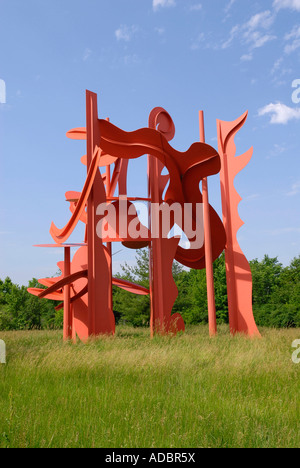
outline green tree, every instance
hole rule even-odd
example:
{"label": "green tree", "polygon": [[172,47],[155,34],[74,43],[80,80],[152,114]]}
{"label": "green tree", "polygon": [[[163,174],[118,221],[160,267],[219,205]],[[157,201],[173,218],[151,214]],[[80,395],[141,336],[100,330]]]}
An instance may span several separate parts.
{"label": "green tree", "polygon": [[189,324],[208,323],[207,304],[206,279],[205,270],[190,270],[187,285],[187,295],[189,299],[188,308],[183,311],[183,317],[186,323]]}
{"label": "green tree", "polygon": [[[293,259],[288,267],[283,267],[276,258],[271,258],[265,255],[262,261],[256,259],[250,262],[253,279],[253,303],[255,319],[259,326],[280,327],[300,327],[300,256]],[[58,302],[39,298],[28,293],[27,287],[14,284],[8,276],[4,281],[0,279],[0,330],[63,328],[63,310],[56,311],[55,306]],[[207,323],[208,319],[207,307],[206,270],[186,270],[179,263],[174,262],[172,270],[174,279],[178,289],[178,297],[174,304],[173,313],[179,312],[187,324]],[[148,326],[150,318],[150,296],[134,295],[119,288],[113,287],[114,311],[117,321],[125,322],[137,326]],[[225,264],[225,257],[223,253],[214,263],[214,278],[217,319],[218,323],[228,322],[228,311]],[[148,249],[137,250],[135,266],[123,265],[120,277],[148,288],[149,284],[149,256]],[[28,287],[43,288],[34,277],[29,283]]]}
{"label": "green tree", "polygon": [[214,278],[215,292],[216,314],[218,323],[229,323],[228,310],[227,285],[226,280],[226,275],[225,256],[224,251],[219,258],[215,260],[214,265]]}
{"label": "green tree", "polygon": [[[137,326],[148,326],[150,319],[150,296],[135,295],[114,286],[113,291],[113,305],[115,317],[119,321],[128,323]],[[126,262],[122,269],[122,273],[116,276],[121,278],[143,286],[149,289],[149,253],[148,249],[139,249],[136,254],[136,264],[133,266],[129,266]],[[174,262],[172,269],[173,276],[176,283],[179,288],[182,286],[181,279],[183,275],[183,268],[178,262]],[[181,310],[180,302],[175,302],[174,307],[174,312]]]}
{"label": "green tree", "polygon": [[253,285],[253,306],[259,306],[268,303],[273,292],[276,287],[279,283],[283,267],[279,262],[277,257],[271,258],[266,254],[261,262],[256,259],[251,261],[250,265],[252,273]]}
{"label": "green tree", "polygon": [[[8,277],[3,281],[0,282],[0,330],[15,330],[51,328],[57,327],[58,322],[55,307],[56,302],[43,299],[41,299],[28,293],[27,287],[14,284],[12,282]],[[35,287],[44,288],[44,286],[40,285],[36,279],[34,279],[29,282],[28,287]]]}

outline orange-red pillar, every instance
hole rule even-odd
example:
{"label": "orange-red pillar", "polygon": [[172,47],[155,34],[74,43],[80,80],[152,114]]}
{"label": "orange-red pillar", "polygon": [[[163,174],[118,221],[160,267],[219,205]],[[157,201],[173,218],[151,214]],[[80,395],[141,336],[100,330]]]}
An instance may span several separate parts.
{"label": "orange-red pillar", "polygon": [[[112,280],[112,245],[111,241],[106,243],[107,250],[109,257],[109,281],[108,302],[108,306],[110,310],[113,310],[113,301]],[[107,198],[111,196],[111,174],[110,167],[108,164],[106,167],[106,194]]]}
{"label": "orange-red pillar", "polygon": [[[65,285],[63,289],[64,295],[64,317],[63,336],[64,340],[68,340],[68,339],[72,338],[72,312],[70,300],[70,285]],[[71,272],[71,260],[70,247],[64,247],[64,277],[70,276]]]}
{"label": "orange-red pillar", "polygon": [[[109,275],[109,263],[103,247],[102,239],[97,236],[96,227],[96,211],[99,204],[106,202],[106,194],[102,178],[99,170],[97,170],[93,186],[90,193],[87,204],[87,239],[88,261],[88,335],[110,334],[114,333],[115,327],[113,312],[109,306],[110,300],[108,292],[110,280]],[[86,97],[87,99],[86,108],[87,154],[87,169],[89,169],[96,147],[100,145],[101,136],[99,127],[97,101],[97,95],[87,90]]]}
{"label": "orange-red pillar", "polygon": [[[158,332],[162,332],[166,325],[164,322],[164,303],[163,299],[164,293],[163,288],[164,280],[162,272],[162,252],[161,231],[161,227],[159,224],[159,236],[157,239],[153,239],[151,243],[149,255],[149,276],[151,305],[150,318],[150,328],[151,336]],[[153,226],[151,226],[151,207],[152,203],[160,204],[158,181],[159,173],[159,160],[148,154],[148,196],[151,200],[149,211],[149,227],[151,232]]]}
{"label": "orange-red pillar", "polygon": [[[206,275],[207,283],[207,294],[208,308],[209,330],[210,336],[213,336],[217,334],[216,312],[215,299],[214,283],[213,270],[213,260],[212,251],[211,234],[210,211],[208,193],[208,185],[207,178],[202,179],[203,205],[204,227],[205,256]],[[200,141],[205,144],[204,112],[200,110],[199,115]]]}

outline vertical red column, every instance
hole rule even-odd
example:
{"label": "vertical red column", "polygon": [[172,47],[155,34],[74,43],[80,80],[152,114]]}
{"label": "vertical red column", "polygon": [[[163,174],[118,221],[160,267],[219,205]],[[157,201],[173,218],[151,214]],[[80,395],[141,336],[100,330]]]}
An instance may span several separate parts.
{"label": "vertical red column", "polygon": [[[202,179],[203,204],[204,226],[205,257],[206,274],[207,284],[208,315],[209,323],[209,330],[210,336],[216,335],[217,331],[216,315],[215,296],[214,286],[213,267],[212,245],[211,240],[211,234],[210,211],[208,193],[208,185],[207,178]],[[205,144],[204,114],[202,110],[199,113],[200,141]]]}
{"label": "vertical red column", "polygon": [[[99,204],[106,202],[106,195],[102,177],[98,169],[87,203],[87,221],[88,277],[88,332],[89,336],[94,335],[115,333],[115,323],[112,310],[109,305],[110,301],[109,295],[110,273],[109,262],[103,246],[102,240],[97,236],[96,227],[96,211]],[[97,95],[87,90],[86,95],[86,119],[87,141],[87,169],[89,169],[96,147],[100,145],[101,138],[98,120]]]}
{"label": "vertical red column", "polygon": [[[185,327],[184,322],[180,314],[176,313],[172,315],[172,311],[178,292],[172,273],[172,266],[177,251],[179,240],[178,238],[163,238],[163,213],[158,214],[159,210],[153,209],[153,204],[157,204],[156,209],[163,201],[163,193],[169,179],[169,175],[161,175],[165,165],[155,157],[148,155],[148,195],[151,201],[149,212],[149,227],[152,239],[150,249],[150,288],[151,310],[150,322],[151,336],[155,333],[166,334],[175,334],[180,331],[184,331]],[[172,140],[175,134],[175,126],[170,116],[164,109],[159,107],[152,110],[149,117],[149,127],[158,130],[167,141]],[[158,238],[152,237],[158,233]]]}
{"label": "vertical red column", "polygon": [[[95,272],[94,251],[95,245],[94,232],[95,228],[94,217],[94,190],[92,189],[87,205],[87,233],[88,255],[88,329],[89,337],[95,333]],[[95,118],[97,118],[97,96],[92,93],[87,91],[86,96],[86,119],[87,141],[87,171],[88,171],[91,163],[93,154],[95,147],[94,122]]]}
{"label": "vertical red column", "polygon": [[[160,331],[164,331],[164,329],[167,325],[164,321],[164,303],[163,299],[164,295],[163,286],[164,281],[162,267],[162,250],[161,227],[159,224],[159,235],[157,239],[153,239],[150,246],[149,261],[149,273],[150,291],[151,305],[150,324],[151,336]],[[151,200],[149,211],[149,228],[151,233],[153,230],[151,215],[151,207],[153,203],[160,204],[158,179],[160,174],[159,169],[159,161],[151,155],[148,155],[148,196]]]}
{"label": "vertical red column", "polygon": [[[112,279],[112,244],[111,242],[107,242],[106,244],[108,256],[109,266],[109,278],[108,305],[110,310],[113,310]],[[108,164],[106,167],[106,195],[108,198],[111,194],[111,174],[110,167]]]}
{"label": "vertical red column", "polygon": [[[72,338],[72,313],[70,301],[70,285],[65,285],[63,289],[64,289],[64,317],[63,336],[64,340],[68,340],[68,339]],[[70,260],[70,247],[64,247],[64,277],[68,277],[71,273]]]}

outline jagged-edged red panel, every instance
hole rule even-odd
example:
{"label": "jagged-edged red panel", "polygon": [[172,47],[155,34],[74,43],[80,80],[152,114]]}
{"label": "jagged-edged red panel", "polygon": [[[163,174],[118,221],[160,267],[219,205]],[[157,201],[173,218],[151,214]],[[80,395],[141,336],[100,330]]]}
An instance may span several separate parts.
{"label": "jagged-edged red panel", "polygon": [[234,185],[234,180],[237,174],[247,165],[251,158],[253,152],[252,148],[243,155],[236,157],[236,147],[234,142],[234,138],[239,129],[244,125],[247,117],[247,112],[234,122],[229,122],[217,121],[218,131],[219,152],[221,156],[222,164],[220,175],[221,183],[222,206],[223,218],[227,239],[225,253],[230,327],[232,333],[241,332],[254,336],[260,335],[254,320],[252,305],[252,278],[250,266],[237,241],[237,233],[240,227],[244,224],[239,215],[238,208],[241,198],[237,192]]}

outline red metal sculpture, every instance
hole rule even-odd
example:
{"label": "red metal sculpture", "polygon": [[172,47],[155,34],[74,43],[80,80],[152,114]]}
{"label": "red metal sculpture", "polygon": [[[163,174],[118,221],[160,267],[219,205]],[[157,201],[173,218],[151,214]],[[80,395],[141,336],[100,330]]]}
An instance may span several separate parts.
{"label": "red metal sculpture", "polygon": [[244,124],[247,118],[247,112],[234,122],[217,121],[218,131],[219,151],[222,161],[222,166],[220,174],[223,220],[227,239],[225,249],[226,272],[228,297],[229,317],[231,333],[242,332],[251,336],[260,335],[254,320],[252,306],[252,278],[250,266],[237,241],[237,232],[244,223],[240,218],[238,212],[238,208],[241,198],[235,189],[234,184],[235,177],[249,162],[253,153],[253,147],[244,154],[235,158],[236,150],[234,139],[236,134]]}
{"label": "red metal sculpture", "polygon": [[[171,273],[174,259],[186,267],[198,269],[206,267],[208,272],[209,318],[211,336],[216,333],[212,263],[223,252],[226,243],[226,261],[228,274],[234,285],[229,282],[229,309],[231,332],[240,331],[251,334],[258,333],[251,321],[251,312],[249,308],[244,312],[240,296],[250,292],[239,280],[243,267],[247,284],[251,281],[247,268],[231,237],[233,220],[234,204],[232,198],[232,187],[226,181],[235,172],[226,163],[225,152],[230,155],[233,147],[231,141],[232,131],[220,123],[219,135],[221,144],[220,149],[223,162],[215,149],[205,143],[203,119],[200,114],[201,142],[195,143],[184,153],[178,152],[169,144],[175,133],[174,123],[168,113],[162,108],[154,108],[149,117],[149,127],[127,133],[106,120],[98,119],[97,96],[87,90],[86,97],[86,127],[73,129],[66,134],[69,138],[87,141],[87,154],[80,159],[87,167],[87,176],[82,192],[66,192],[66,199],[70,204],[71,217],[65,227],[59,230],[53,222],[50,228],[50,233],[55,243],[45,247],[63,247],[65,260],[58,265],[62,272],[61,277],[38,280],[47,289],[29,288],[29,292],[39,297],[61,301],[56,309],[64,308],[64,339],[86,339],[92,335],[115,334],[115,321],[113,312],[112,289],[113,285],[135,294],[150,294],[151,301],[150,334],[176,333],[184,330],[184,322],[180,314],[171,314],[178,292]],[[125,247],[135,249],[150,246],[150,289],[112,276],[112,242],[122,242]],[[129,161],[137,158],[148,153],[148,198],[127,198],[127,171]],[[207,177],[221,172],[222,183],[225,187],[222,193],[224,225],[215,210],[208,204]],[[144,226],[139,220],[134,203],[140,200],[147,201],[149,208],[149,226]],[[190,249],[180,247],[178,237],[170,237],[167,232],[177,224],[185,233],[190,243]],[[83,243],[73,244],[66,243],[79,222],[85,223],[85,238]],[[202,212],[198,209],[204,205],[205,238],[199,241],[197,228],[203,225]],[[170,227],[165,231],[164,212],[170,213]],[[71,262],[71,247],[76,246],[77,250]],[[239,308],[231,305],[235,297]],[[159,207],[158,216],[154,217],[155,207]],[[164,169],[168,170],[168,175],[161,174]],[[203,195],[199,188],[202,180]]]}

